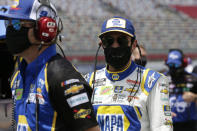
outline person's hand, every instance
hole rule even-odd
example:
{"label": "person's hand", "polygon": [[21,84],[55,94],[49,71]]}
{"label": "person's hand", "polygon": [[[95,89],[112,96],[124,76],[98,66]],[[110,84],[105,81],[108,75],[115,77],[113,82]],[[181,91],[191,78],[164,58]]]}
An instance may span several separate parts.
{"label": "person's hand", "polygon": [[177,116],[177,114],[173,112],[171,112],[171,114],[172,118]]}
{"label": "person's hand", "polygon": [[189,102],[194,102],[197,98],[197,94],[190,92],[185,92],[184,91],[183,96],[184,101]]}

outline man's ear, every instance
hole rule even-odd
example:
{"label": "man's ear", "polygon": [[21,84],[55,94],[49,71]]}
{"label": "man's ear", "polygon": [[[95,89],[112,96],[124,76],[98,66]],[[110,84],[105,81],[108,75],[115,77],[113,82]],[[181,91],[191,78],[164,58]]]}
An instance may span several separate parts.
{"label": "man's ear", "polygon": [[40,44],[41,42],[41,41],[37,39],[34,32],[34,28],[30,28],[28,32],[28,38],[30,42],[30,43],[35,44]]}
{"label": "man's ear", "polygon": [[100,47],[101,45],[103,49],[104,49],[102,41],[100,40],[98,44]]}
{"label": "man's ear", "polygon": [[137,44],[137,40],[134,40],[134,41],[131,46],[132,46],[131,49],[131,51],[134,51],[135,47],[136,49]]}

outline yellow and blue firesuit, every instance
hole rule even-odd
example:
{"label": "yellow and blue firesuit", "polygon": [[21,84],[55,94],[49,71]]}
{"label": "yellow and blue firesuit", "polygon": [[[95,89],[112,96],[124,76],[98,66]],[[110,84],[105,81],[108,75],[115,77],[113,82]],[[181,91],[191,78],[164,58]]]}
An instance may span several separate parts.
{"label": "yellow and blue firesuit", "polygon": [[90,102],[90,97],[92,93],[89,86],[85,81],[79,72],[76,71],[69,61],[57,54],[55,45],[51,45],[37,58],[32,62],[28,64],[23,60],[20,64],[18,69],[14,75],[11,83],[12,93],[14,100],[14,117],[16,121],[16,125],[17,131],[37,131],[35,130],[44,131],[67,131],[84,130],[93,127],[97,125],[96,119],[94,115],[93,109]]}
{"label": "yellow and blue firesuit", "polygon": [[[166,77],[155,71],[137,65],[132,61],[126,69],[118,72],[111,72],[105,68],[96,71],[95,79],[94,84],[94,96],[92,99],[94,110],[97,117],[97,120],[101,128],[101,131],[172,131],[172,124],[171,113],[169,103],[169,94],[168,83]],[[93,77],[93,73],[88,73],[85,77],[88,82],[92,85]]]}

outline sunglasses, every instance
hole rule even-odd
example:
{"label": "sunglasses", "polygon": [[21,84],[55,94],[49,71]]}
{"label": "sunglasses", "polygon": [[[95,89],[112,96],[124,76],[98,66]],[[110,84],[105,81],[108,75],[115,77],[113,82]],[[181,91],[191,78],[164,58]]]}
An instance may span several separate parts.
{"label": "sunglasses", "polygon": [[180,64],[170,63],[167,65],[172,68],[174,67],[175,68],[179,68],[181,65]]}
{"label": "sunglasses", "polygon": [[109,36],[105,36],[102,38],[101,39],[102,42],[105,47],[111,47],[111,46],[114,42],[116,40],[117,40],[117,41],[121,47],[125,47],[128,46],[129,41],[126,36],[119,36],[117,39],[113,38],[114,37],[107,35]]}
{"label": "sunglasses", "polygon": [[12,27],[16,30],[20,30],[22,26],[23,27],[31,28],[35,26],[35,22],[31,21],[23,20],[12,19],[14,20],[5,20],[5,27],[7,28],[9,26],[14,26]]}

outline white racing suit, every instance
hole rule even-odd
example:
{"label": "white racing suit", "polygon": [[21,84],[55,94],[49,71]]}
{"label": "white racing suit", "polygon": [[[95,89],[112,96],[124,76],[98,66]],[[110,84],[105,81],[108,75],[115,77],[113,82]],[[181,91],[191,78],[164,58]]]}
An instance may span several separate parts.
{"label": "white racing suit", "polygon": [[[169,104],[169,95],[168,82],[167,78],[163,75],[159,73],[145,68],[137,65],[133,62],[132,62],[125,70],[118,72],[110,72],[104,68],[100,70],[96,71],[95,81],[94,86],[94,95],[92,98],[95,113],[99,124],[102,131],[173,131],[172,125],[171,112]],[[90,73],[85,76],[86,79],[92,87],[93,73]],[[142,73],[140,74],[140,69]]]}

